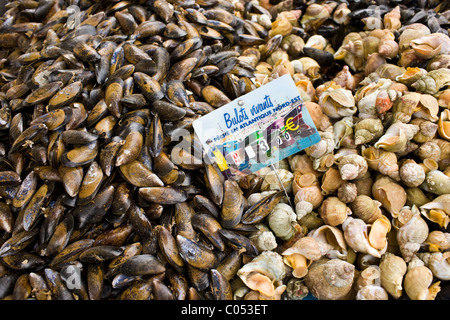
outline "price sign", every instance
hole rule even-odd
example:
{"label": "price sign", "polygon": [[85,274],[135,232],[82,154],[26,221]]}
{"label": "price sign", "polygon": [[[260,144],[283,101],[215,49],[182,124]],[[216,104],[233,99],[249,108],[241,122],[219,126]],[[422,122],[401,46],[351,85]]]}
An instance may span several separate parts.
{"label": "price sign", "polygon": [[[195,133],[212,160],[221,158],[221,164],[219,167],[222,172],[227,171],[225,177],[229,178],[231,174],[249,174],[271,165],[320,141],[320,136],[308,112],[290,75],[284,75],[240,97],[193,122],[193,126]],[[225,166],[223,158],[226,162]]]}

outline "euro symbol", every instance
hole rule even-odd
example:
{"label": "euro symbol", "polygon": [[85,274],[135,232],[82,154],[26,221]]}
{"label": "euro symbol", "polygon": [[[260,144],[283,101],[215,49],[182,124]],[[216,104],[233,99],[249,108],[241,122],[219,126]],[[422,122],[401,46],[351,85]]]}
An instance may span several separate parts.
{"label": "euro symbol", "polygon": [[294,128],[293,129],[294,123],[292,123],[293,117],[290,118],[289,117],[287,121],[286,122],[286,126],[285,124],[286,129],[290,131],[294,131],[298,129],[299,127],[299,125],[298,125]]}

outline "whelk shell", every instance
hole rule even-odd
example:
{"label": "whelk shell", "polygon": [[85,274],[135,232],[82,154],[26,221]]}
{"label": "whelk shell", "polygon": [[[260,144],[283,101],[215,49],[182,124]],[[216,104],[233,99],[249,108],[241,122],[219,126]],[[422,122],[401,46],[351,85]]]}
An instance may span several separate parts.
{"label": "whelk shell", "polygon": [[293,269],[293,273],[294,277],[301,278],[307,274],[308,268],[312,262],[321,258],[322,254],[318,243],[315,238],[305,236],[299,239],[289,248],[282,253],[283,259],[285,263]]}
{"label": "whelk shell", "polygon": [[292,207],[284,203],[278,203],[274,208],[267,218],[268,224],[270,228],[274,233],[278,237],[284,240],[288,240],[294,237],[294,235],[299,231],[294,227],[297,223],[297,217],[295,212]]}
{"label": "whelk shell", "polygon": [[400,180],[398,160],[396,154],[392,152],[379,149],[372,146],[368,148],[362,147],[361,154],[367,162],[369,168],[377,171],[384,175],[388,176],[396,181]]}
{"label": "whelk shell", "polygon": [[432,272],[434,277],[440,280],[450,280],[450,252],[425,252],[421,253],[416,254]]}
{"label": "whelk shell", "polygon": [[331,259],[323,258],[312,263],[305,278],[305,283],[315,297],[321,300],[346,300],[351,298],[354,293],[352,290],[353,283],[355,278],[355,266],[345,261],[338,259]]}
{"label": "whelk shell", "polygon": [[450,109],[446,109],[441,112],[441,113],[439,117],[438,126],[438,132],[440,136],[444,139],[448,141],[450,141]]}
{"label": "whelk shell", "polygon": [[399,173],[401,179],[404,184],[409,187],[417,187],[422,184],[425,179],[425,172],[423,168],[413,160],[409,159],[404,162],[400,168]]}
{"label": "whelk shell", "polygon": [[397,216],[401,208],[405,205],[406,201],[406,193],[403,187],[392,179],[386,176],[382,176],[376,180],[372,186],[372,190],[373,198],[381,203],[383,207],[391,213],[393,217]]}
{"label": "whelk shell", "polygon": [[396,299],[401,298],[403,291],[402,282],[403,284],[403,278],[406,273],[407,269],[407,264],[401,257],[397,256],[390,252],[386,252],[381,259],[379,267],[380,273],[380,283],[386,290],[390,295]]}
{"label": "whelk shell", "polygon": [[434,300],[436,296],[440,290],[440,281],[433,283],[433,274],[431,270],[425,266],[417,266],[409,269],[404,278],[404,286],[405,292],[411,300]]}
{"label": "whelk shell", "polygon": [[363,177],[366,173],[368,169],[368,165],[366,160],[361,156],[357,154],[348,154],[350,155],[345,155],[339,158],[337,162],[338,163],[339,171],[343,180],[352,180],[357,179]]}
{"label": "whelk shell", "polygon": [[447,228],[448,224],[450,221],[450,194],[444,194],[437,197],[431,201],[426,203],[419,207],[421,213],[431,221],[438,223],[442,227]]}
{"label": "whelk shell", "polygon": [[382,213],[380,207],[381,207],[381,203],[377,201],[366,195],[358,195],[354,201],[350,205],[352,211],[355,216],[361,219],[366,223],[369,224],[374,222],[381,217]]}
{"label": "whelk shell", "polygon": [[274,282],[281,281],[285,276],[285,268],[282,256],[274,251],[264,251],[259,255],[257,256],[251,261],[238,270],[237,274],[249,289],[255,290],[268,297],[275,295],[276,286]]}
{"label": "whelk shell", "polygon": [[321,218],[323,219],[325,223],[331,226],[337,226],[343,223],[351,213],[351,211],[349,207],[337,197],[332,196],[325,199],[322,203],[319,209],[319,213]]}
{"label": "whelk shell", "polygon": [[397,240],[401,254],[405,261],[408,262],[413,258],[414,254],[418,252],[421,246],[426,240],[428,236],[429,230],[428,226],[424,219],[421,218],[421,214],[419,213],[417,207],[415,212],[409,221],[400,228],[397,233]]}
{"label": "whelk shell", "polygon": [[411,124],[407,124],[400,122],[396,122],[392,124],[374,145],[374,147],[383,149],[387,151],[397,152],[405,149],[408,143],[414,136],[419,130],[418,126]]}
{"label": "whelk shell", "polygon": [[354,250],[358,252],[367,253],[375,257],[380,258],[382,254],[386,251],[387,247],[386,235],[390,228],[390,223],[384,218],[377,219],[374,223],[375,224],[374,233],[371,233],[372,229],[371,226],[366,224],[363,220],[356,218],[348,217],[342,225],[345,239],[348,245]]}
{"label": "whelk shell", "polygon": [[429,234],[425,242],[429,245],[428,250],[431,252],[445,251],[449,249],[450,249],[450,233],[445,232],[437,230],[432,230]]}

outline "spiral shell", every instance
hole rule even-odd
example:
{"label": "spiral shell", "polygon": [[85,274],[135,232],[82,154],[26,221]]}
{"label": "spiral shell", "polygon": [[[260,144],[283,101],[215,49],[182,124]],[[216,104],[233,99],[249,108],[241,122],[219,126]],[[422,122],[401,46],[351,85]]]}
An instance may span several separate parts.
{"label": "spiral shell", "polygon": [[404,184],[409,187],[417,187],[422,184],[425,179],[425,172],[423,168],[413,160],[409,159],[402,164],[402,165],[399,172],[400,176],[401,179]]}
{"label": "spiral shell", "polygon": [[350,154],[342,157],[337,161],[342,180],[351,180],[360,178],[364,176],[368,169],[368,165],[366,160],[361,156],[357,154]]}
{"label": "spiral shell", "polygon": [[424,159],[429,159],[434,161],[437,162],[441,159],[441,150],[439,146],[436,142],[432,140],[433,141],[426,142],[421,145],[417,150],[416,152],[419,157],[424,161],[426,160]]}
{"label": "spiral shell", "polygon": [[304,188],[312,186],[318,186],[319,182],[317,176],[311,173],[302,174],[302,173],[298,171],[294,173],[294,175],[291,188],[294,194],[295,194],[302,188]]}
{"label": "spiral shell", "polygon": [[425,180],[421,186],[422,189],[426,191],[431,192],[437,195],[442,195],[450,193],[450,177],[439,170],[430,170],[426,175]]}
{"label": "spiral shell", "polygon": [[392,124],[374,145],[374,147],[383,149],[387,151],[397,152],[405,149],[408,143],[414,136],[419,130],[418,126],[411,124],[407,124],[400,122],[396,122]]}
{"label": "spiral shell", "polygon": [[295,193],[294,202],[297,203],[300,201],[304,201],[309,202],[312,204],[314,209],[320,206],[321,203],[323,202],[324,196],[322,195],[320,187],[317,185],[309,185],[311,186],[307,186],[299,188],[297,192]]}
{"label": "spiral shell", "polygon": [[355,104],[355,100],[351,91],[343,88],[339,86],[328,88],[321,93],[320,92],[318,103],[322,108],[324,113],[330,117],[330,118],[337,119],[347,116],[351,116],[357,112],[357,108]]}
{"label": "spiral shell", "polygon": [[325,223],[331,226],[336,226],[341,224],[348,218],[346,217],[352,213],[349,207],[337,197],[332,196],[325,199],[319,209],[319,214]]}
{"label": "spiral shell", "polygon": [[285,36],[291,33],[292,31],[293,26],[287,18],[283,16],[278,17],[273,23],[272,21],[272,27],[269,33],[269,37],[272,37],[276,35],[280,35]]}
{"label": "spiral shell", "polygon": [[409,269],[404,278],[404,287],[406,295],[412,300],[434,300],[437,294],[440,290],[439,282],[433,283],[433,274],[431,270],[425,266],[417,266]]}
{"label": "spiral shell", "polygon": [[326,131],[327,128],[331,126],[331,123],[329,117],[325,114],[323,112],[321,107],[318,103],[311,101],[306,101],[305,100],[304,105],[307,109],[316,127],[319,131]]}
{"label": "spiral shell", "polygon": [[[436,95],[436,97],[438,101],[438,105],[441,107],[445,108],[450,109],[450,89],[447,88],[438,92]],[[447,56],[450,57],[450,55]]]}
{"label": "spiral shell", "polygon": [[292,207],[287,204],[282,203],[278,203],[267,217],[268,224],[270,228],[276,236],[284,240],[290,239],[297,233],[297,229],[294,227],[297,223],[296,219],[297,217],[295,212]]}
{"label": "spiral shell", "polygon": [[355,124],[354,128],[354,132],[355,144],[358,145],[362,144],[369,143],[373,140],[381,137],[383,133],[384,129],[381,119],[367,118],[359,121]]}
{"label": "spiral shell", "polygon": [[450,249],[450,233],[445,232],[438,230],[434,230],[429,233],[429,234],[426,240],[430,252],[446,251],[446,250]]}
{"label": "spiral shell", "polygon": [[332,194],[334,194],[344,182],[341,177],[339,170],[333,167],[330,167],[324,174],[322,177],[321,184],[321,191],[324,196]]}
{"label": "spiral shell", "polygon": [[274,251],[264,251],[251,261],[247,263],[236,272],[239,278],[244,282],[246,286],[253,290],[257,291],[266,296],[270,297],[276,294],[276,286],[275,282],[280,281],[285,277],[285,268],[282,256]]}
{"label": "spiral shell", "polygon": [[386,176],[382,176],[376,180],[372,186],[372,192],[374,199],[380,202],[384,208],[390,212],[393,217],[397,217],[400,210],[406,203],[406,193],[403,187],[390,178]]}
{"label": "spiral shell", "polygon": [[399,51],[399,46],[396,40],[395,41],[395,36],[393,32],[387,32],[380,40],[379,46],[378,47],[378,51],[381,55],[382,56],[388,59],[391,59],[396,57]]}
{"label": "spiral shell", "polygon": [[260,252],[268,250],[270,251],[275,249],[277,246],[276,238],[272,231],[264,224],[260,223],[260,224],[255,225],[258,230],[250,235],[249,238]]}
{"label": "spiral shell", "polygon": [[361,154],[367,162],[369,168],[377,171],[384,175],[386,175],[395,180],[400,180],[398,160],[396,154],[393,152],[387,151],[373,147],[366,148],[362,147]]}
{"label": "spiral shell", "polygon": [[370,197],[366,195],[358,195],[354,201],[350,205],[352,211],[355,216],[361,219],[366,223],[369,224],[374,222],[381,217],[382,213],[380,208],[382,204],[376,200],[374,200]]}
{"label": "spiral shell", "polygon": [[413,256],[419,251],[420,247],[426,240],[428,236],[429,230],[427,223],[421,217],[420,213],[417,212],[413,214],[410,220],[399,229],[397,233],[397,240],[399,247],[402,256],[406,262],[410,262]]}
{"label": "spiral shell", "polygon": [[305,44],[305,47],[309,47],[318,49],[320,50],[324,50],[328,43],[328,40],[324,37],[321,35],[319,35],[315,34],[317,35],[311,35],[307,40]]}
{"label": "spiral shell", "polygon": [[310,202],[304,201],[300,201],[296,203],[295,207],[295,211],[297,216],[297,220],[299,221],[308,214],[310,214],[313,210],[313,206]]}
{"label": "spiral shell", "polygon": [[345,241],[343,231],[339,228],[324,224],[315,229],[308,233],[308,236],[312,237],[318,241],[322,256],[325,256],[331,259],[337,258],[346,260],[348,252],[347,249],[347,245]]}
{"label": "spiral shell", "polygon": [[405,72],[402,74],[396,77],[395,80],[400,82],[408,86],[420,79],[422,76],[427,74],[427,72],[425,69],[417,67],[407,67]]}
{"label": "spiral shell", "polygon": [[[289,171],[285,169],[276,169],[276,171],[270,171],[264,178],[260,188],[262,192],[263,191],[274,190],[279,191],[285,189],[287,193],[292,193],[292,182],[294,178],[294,174]],[[280,186],[280,181],[279,183],[278,177],[279,177],[283,186]]]}
{"label": "spiral shell", "polygon": [[301,238],[294,243],[291,247],[286,250],[282,252],[283,259],[285,263],[293,269],[293,276],[297,278],[301,278],[305,276],[308,272],[308,268],[313,261],[320,259],[322,255],[320,249],[319,244],[314,238],[306,236]]}
{"label": "spiral shell", "polygon": [[313,81],[319,78],[320,76],[319,69],[320,71],[320,66],[317,61],[309,57],[304,57],[290,61],[294,69],[294,72],[303,74]]}
{"label": "spiral shell", "polygon": [[361,272],[356,282],[356,286],[357,290],[356,300],[388,300],[388,294],[386,290],[380,285],[380,271],[378,266],[374,265],[370,265]]}
{"label": "spiral shell", "polygon": [[415,89],[419,92],[432,95],[437,93],[440,89],[450,84],[450,70],[446,68],[440,68],[438,69],[429,71],[429,72],[411,85]]}
{"label": "spiral shell", "polygon": [[333,128],[334,137],[335,143],[335,149],[339,149],[342,146],[346,145],[350,145],[352,144],[353,136],[353,121],[352,117],[345,117],[340,120],[334,123]]}
{"label": "spiral shell", "polygon": [[438,55],[443,54],[450,54],[450,39],[445,35],[441,33],[432,33],[416,39],[411,40],[411,47],[415,52],[418,57],[425,59],[430,59]]}
{"label": "spiral shell", "polygon": [[332,17],[335,22],[339,24],[349,24],[350,22],[350,18],[348,15],[351,11],[348,7],[347,3],[343,2],[344,3],[340,3],[336,8],[333,13],[333,17]]}
{"label": "spiral shell", "polygon": [[383,18],[384,28],[391,30],[396,30],[400,28],[401,27],[401,23],[400,19],[401,17],[400,6],[396,6],[391,10],[387,13],[385,14]]}
{"label": "spiral shell", "polygon": [[433,96],[429,94],[424,93],[420,95],[420,97],[419,104],[418,104],[416,109],[413,114],[414,117],[416,117],[434,122],[438,121],[439,104],[438,103],[437,99]]}
{"label": "spiral shell", "polygon": [[349,182],[344,182],[339,188],[337,194],[338,198],[343,202],[348,204],[353,202],[357,196],[357,189],[356,184]]}
{"label": "spiral shell", "polygon": [[381,259],[379,266],[380,272],[380,284],[393,298],[397,299],[401,297],[403,292],[402,282],[403,284],[403,278],[406,273],[407,269],[407,264],[401,257],[397,256],[390,252],[386,252]]}
{"label": "spiral shell", "polygon": [[401,97],[396,100],[392,109],[393,111],[393,119],[405,123],[409,123],[414,112],[416,110],[421,98],[421,94],[416,92],[407,92]]}
{"label": "spiral shell", "polygon": [[328,154],[332,153],[335,148],[334,134],[331,132],[323,132],[319,131],[319,134],[321,138],[321,140],[317,143],[305,149],[306,154],[310,156],[311,158],[318,159],[327,155]]}
{"label": "spiral shell", "polygon": [[450,280],[450,252],[432,252],[434,253],[426,252],[421,253],[417,253],[417,255],[432,272],[434,277],[440,280]]}
{"label": "spiral shell", "polygon": [[[374,240],[371,242],[370,230],[370,226],[368,225],[361,219],[350,217],[348,217],[341,226],[343,230],[345,239],[349,247],[350,247],[357,252],[366,253],[376,257],[380,258],[382,254],[386,251],[387,247],[386,235],[380,237],[378,234],[373,236]],[[389,228],[382,228],[387,235],[387,230],[391,228],[389,223]],[[384,226],[386,220],[382,218],[375,220],[377,221],[381,219],[385,222],[381,222]],[[376,233],[379,231],[377,229]]]}
{"label": "spiral shell", "polygon": [[437,130],[438,130],[438,124],[435,123],[431,121],[421,118],[416,118],[412,120],[411,119],[410,124],[418,125],[417,126],[419,127],[419,131],[414,136],[412,140],[413,141],[417,143],[424,143],[430,141],[434,138],[435,138]]}
{"label": "spiral shell", "polygon": [[321,300],[346,300],[351,298],[355,294],[352,289],[353,283],[355,279],[355,266],[345,261],[338,259],[332,259],[322,258],[311,265],[305,279],[305,283],[315,297]]}
{"label": "spiral shell", "polygon": [[299,172],[301,174],[305,174],[310,173],[314,174],[318,176],[320,175],[313,167],[313,162],[309,156],[305,154],[301,154],[299,153],[294,155],[287,158],[291,171],[291,172],[295,173]]}
{"label": "spiral shell", "polygon": [[444,194],[437,197],[431,201],[424,204],[419,208],[422,214],[429,219],[429,220],[439,224],[442,227],[447,228],[448,224],[450,221],[450,194]]}

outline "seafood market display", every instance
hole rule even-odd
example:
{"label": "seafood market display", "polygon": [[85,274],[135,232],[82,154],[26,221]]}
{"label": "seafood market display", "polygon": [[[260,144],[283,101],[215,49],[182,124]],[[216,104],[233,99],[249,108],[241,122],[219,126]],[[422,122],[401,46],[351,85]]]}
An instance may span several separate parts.
{"label": "seafood market display", "polygon": [[[350,0],[346,1],[296,0],[104,0],[9,0],[0,21],[0,299],[73,300],[301,300],[307,297],[322,300],[424,300],[449,299],[450,263],[450,2],[434,0]],[[322,139],[318,143],[254,173],[226,180],[206,157],[192,127],[193,121],[266,84],[289,73]]]}

